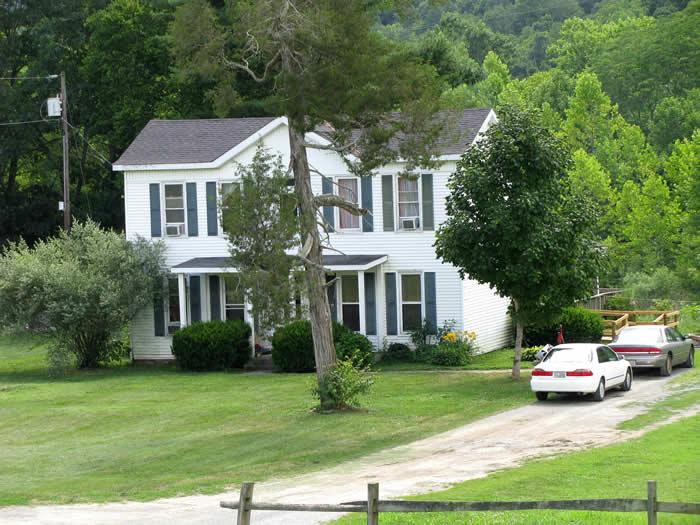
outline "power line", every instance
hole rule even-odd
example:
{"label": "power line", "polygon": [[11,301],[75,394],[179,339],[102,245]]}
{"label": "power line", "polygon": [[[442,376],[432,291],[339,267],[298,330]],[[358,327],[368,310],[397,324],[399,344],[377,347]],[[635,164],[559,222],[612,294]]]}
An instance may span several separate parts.
{"label": "power line", "polygon": [[49,122],[60,122],[57,120],[40,119],[38,120],[21,121],[13,122],[8,122],[0,123],[0,126],[10,126],[28,124],[32,123]]}
{"label": "power line", "polygon": [[100,160],[108,164],[111,168],[112,163],[103,156],[84,136],[81,130],[69,122],[67,122],[69,126],[75,130],[78,137],[85,142],[89,148],[93,150],[95,156]]}

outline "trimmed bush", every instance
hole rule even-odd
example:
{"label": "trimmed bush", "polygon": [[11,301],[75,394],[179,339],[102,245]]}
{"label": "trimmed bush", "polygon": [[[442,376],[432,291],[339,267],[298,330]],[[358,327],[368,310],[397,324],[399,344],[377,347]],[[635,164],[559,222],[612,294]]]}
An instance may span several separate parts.
{"label": "trimmed bush", "polygon": [[371,366],[374,360],[373,351],[373,346],[367,337],[362,334],[345,329],[347,330],[343,332],[334,331],[336,353],[339,360],[347,359],[351,359],[355,367],[363,368]]}
{"label": "trimmed bush", "polygon": [[382,357],[382,361],[393,362],[409,362],[414,360],[414,354],[408,346],[402,343],[395,343],[390,344],[387,348]]}
{"label": "trimmed bush", "polygon": [[311,326],[310,322],[306,320],[297,320],[276,329],[272,338],[272,359],[276,368],[284,372],[307,372],[315,370],[315,363],[313,341]]}
{"label": "trimmed bush", "polygon": [[565,342],[578,343],[596,343],[601,341],[603,330],[603,322],[601,317],[597,314],[581,307],[568,307],[563,309],[560,321],[551,326],[541,327],[528,327],[525,334],[526,340],[529,346],[552,344],[556,344],[557,336],[559,329],[559,323],[563,326]]}
{"label": "trimmed bush", "polygon": [[232,321],[213,321],[193,324],[177,331],[173,336],[172,351],[180,368],[186,370],[202,371],[209,370],[221,370],[235,368],[242,368],[251,356],[252,350],[250,343],[251,327],[238,319]]}
{"label": "trimmed bush", "polygon": [[446,366],[463,366],[469,363],[472,349],[470,345],[462,341],[455,342],[442,342],[433,348],[430,357],[431,364]]}

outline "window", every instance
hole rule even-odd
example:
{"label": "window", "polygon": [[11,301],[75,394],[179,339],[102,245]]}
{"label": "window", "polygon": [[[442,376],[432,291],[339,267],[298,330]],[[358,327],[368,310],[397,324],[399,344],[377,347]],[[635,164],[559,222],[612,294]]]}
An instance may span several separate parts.
{"label": "window", "polygon": [[399,219],[398,224],[400,230],[414,230],[420,228],[420,207],[419,184],[419,179],[415,178],[399,177],[397,186],[398,190],[398,215]]}
{"label": "window", "polygon": [[599,363],[611,362],[612,361],[617,361],[618,359],[617,355],[613,351],[607,347],[603,346],[597,348],[597,354]]}
{"label": "window", "polygon": [[402,332],[408,332],[413,331],[420,328],[422,320],[421,274],[401,274],[401,304],[402,326]]}
{"label": "window", "polygon": [[164,184],[165,206],[164,205],[165,212],[166,236],[182,236],[185,232],[185,214],[184,185],[180,184]]}
{"label": "window", "polygon": [[236,275],[226,274],[224,278],[225,294],[224,292],[225,308],[225,316],[226,320],[232,320],[236,319],[244,321],[245,312],[245,296],[240,284],[240,279]]}
{"label": "window", "polygon": [[[338,195],[342,198],[348,201],[359,205],[358,179],[352,178],[347,178],[343,179],[338,179]],[[339,208],[339,228],[345,230],[358,230],[360,227],[360,217],[351,213],[346,210]]]}
{"label": "window", "polygon": [[168,333],[170,334],[176,331],[180,328],[180,310],[179,291],[178,278],[168,278],[168,300],[167,319]]}
{"label": "window", "polygon": [[341,278],[342,321],[345,326],[355,331],[360,331],[360,309],[359,298],[358,275],[346,275]]}

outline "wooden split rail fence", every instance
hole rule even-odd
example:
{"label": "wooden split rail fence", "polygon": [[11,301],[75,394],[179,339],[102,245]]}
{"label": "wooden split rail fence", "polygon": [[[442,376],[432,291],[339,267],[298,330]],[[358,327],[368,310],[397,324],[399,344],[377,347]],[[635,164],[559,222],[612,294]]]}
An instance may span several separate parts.
{"label": "wooden split rail fence", "polygon": [[453,512],[511,511],[530,510],[573,510],[611,512],[646,512],[648,525],[657,525],[657,513],[675,513],[700,515],[700,503],[658,502],[657,497],[657,481],[647,481],[647,499],[612,499],[491,502],[379,500],[379,484],[368,484],[367,501],[356,501],[338,504],[297,504],[253,502],[254,483],[243,483],[238,501],[221,501],[220,507],[237,510],[237,525],[250,525],[252,511],[280,511],[346,513],[367,513],[367,525],[378,525],[380,513]]}
{"label": "wooden split rail fence", "polygon": [[[606,342],[612,341],[622,328],[627,326],[642,325],[661,325],[675,327],[679,324],[680,311],[644,310],[627,311],[619,310],[590,310],[603,318],[604,328],[602,340]],[[653,316],[653,319],[647,320],[640,320],[640,318],[649,318]]]}

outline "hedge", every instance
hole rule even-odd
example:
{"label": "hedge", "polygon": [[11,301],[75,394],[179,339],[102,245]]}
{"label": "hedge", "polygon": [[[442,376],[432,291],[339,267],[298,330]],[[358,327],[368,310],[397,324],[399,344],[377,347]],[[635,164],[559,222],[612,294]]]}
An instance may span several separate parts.
{"label": "hedge", "polygon": [[563,309],[559,322],[552,325],[542,327],[532,326],[526,328],[525,336],[528,346],[533,346],[549,344],[556,344],[560,323],[563,327],[565,342],[578,343],[595,343],[600,342],[603,332],[603,322],[601,316],[584,308],[578,307],[568,307]]}
{"label": "hedge", "polygon": [[243,367],[252,354],[252,348],[250,343],[251,327],[239,319],[230,321],[215,321],[196,323],[179,330],[173,335],[172,352],[180,369],[197,371],[214,370],[220,370]]}

